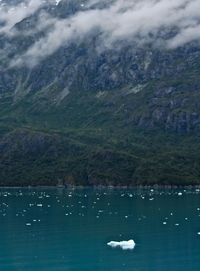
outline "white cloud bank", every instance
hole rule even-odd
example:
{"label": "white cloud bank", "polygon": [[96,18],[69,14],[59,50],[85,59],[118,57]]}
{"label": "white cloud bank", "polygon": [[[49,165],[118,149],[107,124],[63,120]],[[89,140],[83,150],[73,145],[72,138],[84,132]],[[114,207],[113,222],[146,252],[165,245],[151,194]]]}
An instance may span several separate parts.
{"label": "white cloud bank", "polygon": [[107,243],[107,245],[112,247],[114,248],[119,247],[123,249],[124,250],[133,250],[135,246],[135,244],[134,240],[131,240],[127,241],[118,241],[120,242],[116,241],[111,241]]}
{"label": "white cloud bank", "polygon": [[[44,16],[45,26],[49,21],[50,29],[46,35],[37,41],[33,46],[29,48],[25,54],[14,60],[14,65],[26,64],[34,66],[42,59],[55,52],[60,47],[67,44],[73,40],[82,40],[89,34],[94,31],[99,31],[100,35],[99,44],[103,48],[115,46],[117,42],[122,41],[135,42],[133,43],[142,44],[150,42],[158,46],[162,46],[173,49],[194,41],[200,41],[200,0],[112,0],[114,1],[107,0],[111,4],[104,7],[90,9],[84,8],[67,19],[57,19]],[[5,31],[10,32],[7,30],[18,21],[36,11],[45,1],[40,0],[27,0],[25,10],[20,10],[19,6],[11,12],[16,16],[10,16],[10,9],[3,8],[3,12],[0,9],[0,19],[3,13],[3,18],[7,22],[5,26],[0,28],[0,32]],[[103,2],[100,0],[90,0],[86,7],[94,3]],[[173,30],[174,35],[165,36]],[[43,24],[40,19],[40,28]]]}
{"label": "white cloud bank", "polygon": [[3,3],[3,4],[0,5],[0,21],[3,22],[2,27],[0,27],[0,34],[5,33],[10,34],[12,33],[12,29],[15,24],[21,21],[25,18],[31,15],[37,11],[46,1],[36,0],[24,0],[24,1],[15,6],[8,4]]}

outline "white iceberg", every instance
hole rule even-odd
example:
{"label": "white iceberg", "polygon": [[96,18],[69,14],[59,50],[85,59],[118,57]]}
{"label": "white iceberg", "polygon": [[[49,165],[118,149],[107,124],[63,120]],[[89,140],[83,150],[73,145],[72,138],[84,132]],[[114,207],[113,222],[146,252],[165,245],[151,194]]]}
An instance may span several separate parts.
{"label": "white iceberg", "polygon": [[61,1],[62,0],[56,0],[56,5],[58,5]]}
{"label": "white iceberg", "polygon": [[111,241],[107,243],[107,245],[112,247],[114,248],[119,247],[123,249],[124,250],[130,250],[134,249],[135,245],[135,244],[134,240],[129,240],[127,241],[118,241],[120,242],[116,241]]}

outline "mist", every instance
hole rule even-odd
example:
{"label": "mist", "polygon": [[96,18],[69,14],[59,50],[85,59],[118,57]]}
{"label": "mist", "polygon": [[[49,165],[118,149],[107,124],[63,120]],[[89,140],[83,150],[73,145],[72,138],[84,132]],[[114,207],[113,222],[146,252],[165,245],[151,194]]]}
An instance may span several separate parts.
{"label": "mist", "polygon": [[[43,59],[52,54],[62,46],[65,46],[73,41],[83,41],[89,34],[94,35],[98,32],[99,40],[98,48],[105,50],[114,48],[123,41],[137,46],[142,46],[147,43],[167,49],[174,49],[192,42],[199,42],[200,38],[200,0],[194,0],[123,0],[103,1],[107,4],[102,6],[102,1],[98,0],[80,1],[80,9],[69,17],[65,18],[54,17],[46,12],[43,12],[34,29],[42,29],[49,25],[48,30],[45,35],[38,40],[22,55],[18,56],[12,61],[12,65],[29,65],[34,66]],[[7,5],[1,6],[0,13],[1,22],[5,22],[0,27],[0,33],[7,35],[20,35],[20,32],[13,31],[14,25],[34,13],[45,4],[49,2],[52,5],[59,8],[59,1],[27,0],[14,7]]]}

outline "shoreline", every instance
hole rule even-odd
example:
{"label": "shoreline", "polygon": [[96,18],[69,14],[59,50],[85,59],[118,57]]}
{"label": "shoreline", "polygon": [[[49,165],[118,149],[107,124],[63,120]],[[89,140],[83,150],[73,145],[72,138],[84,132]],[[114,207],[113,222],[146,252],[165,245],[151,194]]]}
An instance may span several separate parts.
{"label": "shoreline", "polygon": [[51,186],[47,185],[48,186],[44,185],[26,186],[0,186],[0,189],[64,189],[68,190],[83,189],[92,189],[97,190],[106,189],[113,190],[124,189],[124,190],[128,189],[147,190],[151,189],[155,190],[164,189],[162,190],[180,189],[184,189],[188,190],[195,189],[199,189],[200,191],[200,184],[198,185],[145,185],[125,186],[108,186],[100,185],[94,186],[96,185],[91,186],[71,185],[60,186],[54,185]]}

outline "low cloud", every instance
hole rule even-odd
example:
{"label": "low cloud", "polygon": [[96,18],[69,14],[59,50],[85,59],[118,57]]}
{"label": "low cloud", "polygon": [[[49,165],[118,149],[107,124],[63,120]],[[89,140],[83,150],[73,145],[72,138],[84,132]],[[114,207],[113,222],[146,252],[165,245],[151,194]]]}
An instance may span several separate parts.
{"label": "low cloud", "polygon": [[[49,25],[50,27],[45,36],[36,41],[22,56],[16,58],[12,63],[14,65],[27,65],[34,66],[42,59],[52,54],[62,46],[66,45],[72,41],[77,40],[83,40],[88,34],[99,33],[99,47],[104,48],[110,48],[115,47],[118,42],[129,42],[140,45],[151,42],[157,46],[164,46],[167,48],[173,49],[194,41],[200,41],[200,0],[116,0],[106,1],[107,5],[103,6],[101,0],[89,0],[88,2],[80,2],[81,9],[71,16],[65,19],[53,18],[49,15],[40,18],[40,27],[43,25]],[[9,29],[17,22],[35,12],[45,2],[41,0],[27,0],[25,10],[19,11],[19,7],[12,11],[16,16],[10,17],[11,11],[5,7],[0,12],[0,17],[3,13],[3,18],[6,22],[5,26],[0,28],[0,32],[3,31],[9,33]]]}
{"label": "low cloud", "polygon": [[24,19],[35,13],[43,4],[44,6],[45,1],[37,0],[24,0],[18,4],[14,6],[14,5],[7,3],[1,3],[0,8],[0,23],[1,21],[0,34],[6,33],[5,34],[9,35],[13,34],[13,27]]}

